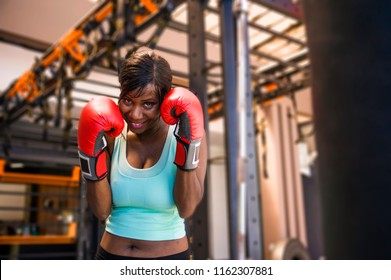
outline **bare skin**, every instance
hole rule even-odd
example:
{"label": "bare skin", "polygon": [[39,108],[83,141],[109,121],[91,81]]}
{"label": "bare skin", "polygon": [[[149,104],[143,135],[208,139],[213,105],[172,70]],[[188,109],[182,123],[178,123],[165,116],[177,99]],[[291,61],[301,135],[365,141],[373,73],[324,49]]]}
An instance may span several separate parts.
{"label": "bare skin", "polygon": [[[157,163],[161,155],[167,135],[169,126],[160,118],[160,107],[157,98],[153,92],[147,87],[141,96],[137,97],[131,91],[118,105],[128,126],[127,139],[127,152],[126,157],[128,162],[132,167],[140,169],[149,168]],[[155,258],[179,253],[188,249],[188,241],[186,236],[176,240],[152,241],[147,241],[121,237],[105,232],[100,243],[101,247],[110,253],[124,256],[146,258]],[[174,187],[174,198],[179,214],[183,218],[187,218],[192,215],[203,196],[207,159],[207,146],[205,133],[201,145],[199,165],[197,169],[190,171],[177,170],[176,179]],[[107,219],[111,212],[112,199],[109,177],[97,182],[87,181],[87,199],[95,215],[103,222]],[[111,157],[114,146],[114,139],[106,137],[108,142],[107,155],[107,167],[111,166]]]}

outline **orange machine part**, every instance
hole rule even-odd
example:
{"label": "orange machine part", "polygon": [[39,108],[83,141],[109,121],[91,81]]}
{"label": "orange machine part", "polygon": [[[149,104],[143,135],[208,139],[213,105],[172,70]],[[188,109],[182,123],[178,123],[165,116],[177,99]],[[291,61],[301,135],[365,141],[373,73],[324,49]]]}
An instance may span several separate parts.
{"label": "orange machine part", "polygon": [[72,222],[68,224],[68,233],[65,235],[24,235],[20,236],[12,235],[6,235],[0,236],[0,245],[25,245],[60,244],[73,244],[76,242],[77,232],[77,226],[76,222]]}
{"label": "orange machine part", "polygon": [[23,173],[11,172],[5,171],[5,167],[6,163],[5,160],[0,159],[0,182],[16,183],[33,184],[50,185],[54,186],[73,187],[78,187],[80,182],[80,166],[73,166],[72,176],[53,175],[37,174]]}
{"label": "orange machine part", "polygon": [[[142,3],[144,7],[148,10],[149,14],[155,13],[158,9],[158,6],[151,0],[141,0],[140,2]],[[145,18],[149,16],[150,15],[138,15],[135,17],[135,21],[136,25],[138,25],[142,23],[145,19]]]}
{"label": "orange machine part", "polygon": [[39,93],[35,79],[36,79],[36,75],[30,70],[24,73],[17,81],[10,91],[8,95],[8,98],[12,98],[14,95],[18,94],[25,99],[29,100],[27,101],[32,101],[38,94]]}

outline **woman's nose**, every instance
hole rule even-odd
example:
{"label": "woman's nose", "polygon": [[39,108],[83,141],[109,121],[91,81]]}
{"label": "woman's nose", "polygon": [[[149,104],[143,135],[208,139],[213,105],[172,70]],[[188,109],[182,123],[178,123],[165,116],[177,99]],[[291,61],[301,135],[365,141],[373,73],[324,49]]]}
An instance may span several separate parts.
{"label": "woman's nose", "polygon": [[142,112],[142,108],[139,107],[141,106],[132,106],[134,107],[130,110],[129,114],[131,118],[131,119],[136,120],[142,119],[143,114]]}

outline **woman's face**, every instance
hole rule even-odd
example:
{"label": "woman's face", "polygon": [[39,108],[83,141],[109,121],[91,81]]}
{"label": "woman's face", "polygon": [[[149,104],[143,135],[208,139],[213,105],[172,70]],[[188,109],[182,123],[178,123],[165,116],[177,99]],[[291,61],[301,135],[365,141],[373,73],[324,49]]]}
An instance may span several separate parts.
{"label": "woman's face", "polygon": [[141,134],[150,129],[157,126],[160,120],[160,105],[158,99],[152,86],[149,86],[145,88],[140,96],[136,97],[137,93],[137,90],[132,91],[124,95],[121,99],[119,103],[119,108],[122,114],[124,119],[128,125],[129,130],[136,134]]}

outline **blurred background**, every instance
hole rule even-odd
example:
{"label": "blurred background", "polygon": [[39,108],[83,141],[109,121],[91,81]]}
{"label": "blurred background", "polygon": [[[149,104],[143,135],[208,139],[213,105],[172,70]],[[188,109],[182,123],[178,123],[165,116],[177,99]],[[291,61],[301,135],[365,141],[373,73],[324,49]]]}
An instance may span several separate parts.
{"label": "blurred background", "polygon": [[[391,220],[387,210],[390,178],[389,134],[385,132],[389,83],[385,75],[388,65],[374,62],[382,55],[389,58],[385,51],[390,44],[390,37],[374,34],[375,28],[385,34],[389,16],[380,12],[388,7],[356,1],[342,3],[285,0],[221,1],[165,1],[131,0],[95,1],[1,0],[0,9],[0,259],[92,259],[103,229],[92,214],[85,199],[85,183],[80,175],[76,136],[80,111],[93,96],[104,95],[116,101],[119,93],[118,68],[126,54],[143,45],[151,47],[168,60],[173,70],[175,86],[187,87],[199,97],[204,108],[209,154],[205,198],[196,213],[187,221],[193,259],[386,259],[391,257],[388,236]],[[381,15],[368,22],[369,15]]]}

